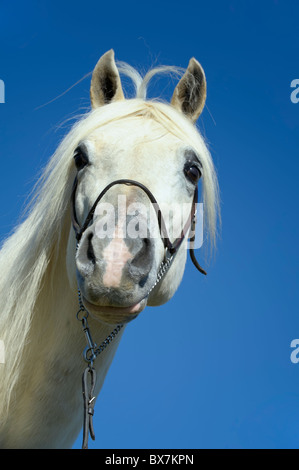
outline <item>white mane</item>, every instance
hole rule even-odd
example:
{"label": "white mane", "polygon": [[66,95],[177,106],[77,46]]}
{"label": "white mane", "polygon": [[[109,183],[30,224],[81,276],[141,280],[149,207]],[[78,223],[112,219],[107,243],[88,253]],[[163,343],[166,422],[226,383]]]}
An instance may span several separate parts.
{"label": "white mane", "polygon": [[162,72],[178,72],[178,69],[164,67],[151,70],[143,79],[138,72],[128,65],[121,63],[119,69],[133,80],[136,90],[136,98],[113,103],[91,111],[78,120],[61,143],[47,165],[36,187],[25,219],[4,243],[0,252],[1,275],[0,280],[0,297],[3,308],[0,315],[0,338],[5,344],[5,365],[0,364],[0,409],[1,421],[5,417],[11,395],[20,374],[22,363],[22,355],[39,295],[44,295],[41,286],[48,284],[48,295],[51,295],[51,274],[53,273],[56,260],[63,245],[65,247],[70,225],[69,203],[75,171],[73,155],[78,143],[93,131],[101,126],[111,122],[138,116],[158,121],[165,129],[193,147],[200,156],[203,169],[203,178],[202,182],[205,223],[205,228],[213,244],[215,240],[218,205],[218,190],[217,181],[211,157],[203,139],[193,124],[168,104],[156,101],[145,101],[148,83],[153,76]]}

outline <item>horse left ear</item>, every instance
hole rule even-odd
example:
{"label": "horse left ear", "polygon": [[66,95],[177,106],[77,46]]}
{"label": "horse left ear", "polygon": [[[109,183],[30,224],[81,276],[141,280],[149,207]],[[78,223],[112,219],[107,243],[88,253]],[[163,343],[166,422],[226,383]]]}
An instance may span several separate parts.
{"label": "horse left ear", "polygon": [[189,62],[188,68],[176,87],[172,98],[171,103],[176,109],[182,112],[190,119],[194,122],[197,120],[204,107],[206,99],[206,78],[203,69],[199,63],[195,58],[191,58]]}
{"label": "horse left ear", "polygon": [[114,60],[114,52],[112,49],[107,52],[101,57],[96,65],[92,75],[90,94],[92,108],[96,108],[117,100],[123,100],[124,96],[121,84],[120,76]]}

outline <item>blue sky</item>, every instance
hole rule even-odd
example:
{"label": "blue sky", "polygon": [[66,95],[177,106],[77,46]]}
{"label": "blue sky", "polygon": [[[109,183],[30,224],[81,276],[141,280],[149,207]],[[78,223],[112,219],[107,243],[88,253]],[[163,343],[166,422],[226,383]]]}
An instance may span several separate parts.
{"label": "blue sky", "polygon": [[[137,2],[53,1],[28,1],[7,2],[0,7],[0,77],[5,83],[5,104],[0,104],[1,195],[2,199],[0,237],[4,239],[16,222],[37,175],[70,127],[64,121],[89,107],[89,77],[60,98],[44,107],[38,108],[62,93],[92,69],[100,56],[113,47],[117,58],[145,71],[154,64],[187,66],[190,57],[195,56],[202,64],[206,72],[208,87],[207,105],[198,124],[209,145],[218,172],[222,205],[222,230],[216,253],[208,268],[208,276],[204,279],[188,261],[183,282],[173,299],[164,307],[147,309],[127,328],[97,403],[95,419],[96,441],[91,448],[289,448],[299,447],[299,365],[290,362],[291,340],[299,338],[298,279],[298,241],[299,105],[291,102],[291,81],[299,77],[298,3],[290,0],[256,1],[229,0],[204,2],[200,0],[181,3],[153,1],[149,4]],[[175,85],[162,80],[150,89],[169,100]],[[80,438],[73,447],[80,448]]]}

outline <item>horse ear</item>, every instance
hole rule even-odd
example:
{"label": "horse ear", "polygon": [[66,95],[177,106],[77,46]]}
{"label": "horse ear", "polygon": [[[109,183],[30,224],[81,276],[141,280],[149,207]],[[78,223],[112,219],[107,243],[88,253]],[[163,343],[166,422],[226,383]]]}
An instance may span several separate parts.
{"label": "horse ear", "polygon": [[203,109],[206,99],[206,78],[203,69],[199,63],[195,58],[191,58],[189,62],[188,68],[176,87],[172,98],[171,103],[176,109],[182,112],[190,119],[194,122],[197,120]]}
{"label": "horse ear", "polygon": [[114,50],[111,49],[100,58],[93,71],[92,76],[90,92],[90,96],[92,108],[96,108],[117,100],[123,100],[124,96],[121,84],[119,73],[114,60]]}

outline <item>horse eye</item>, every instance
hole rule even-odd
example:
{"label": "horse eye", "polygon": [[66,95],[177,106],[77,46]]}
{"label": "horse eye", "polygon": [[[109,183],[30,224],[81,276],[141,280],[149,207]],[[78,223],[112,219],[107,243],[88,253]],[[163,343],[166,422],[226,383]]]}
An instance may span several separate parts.
{"label": "horse eye", "polygon": [[76,167],[78,171],[79,171],[85,167],[89,162],[88,157],[84,151],[80,148],[78,147],[75,152],[74,157]]}
{"label": "horse eye", "polygon": [[198,184],[197,183],[202,175],[200,169],[195,165],[189,162],[185,165],[184,169],[184,173],[187,178],[194,184]]}

